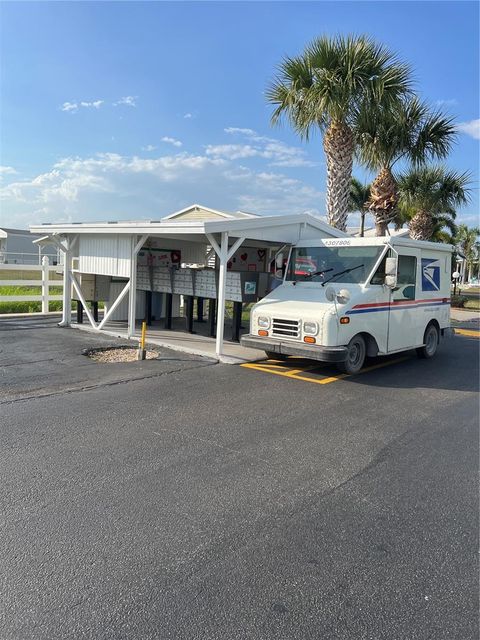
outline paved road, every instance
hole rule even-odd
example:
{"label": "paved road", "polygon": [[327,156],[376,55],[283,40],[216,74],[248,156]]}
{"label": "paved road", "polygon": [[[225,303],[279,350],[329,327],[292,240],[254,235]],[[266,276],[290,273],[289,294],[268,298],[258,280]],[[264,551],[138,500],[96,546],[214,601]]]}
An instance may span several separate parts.
{"label": "paved road", "polygon": [[[8,640],[72,638],[110,639],[261,640],[417,640],[478,640],[478,593],[477,570],[478,513],[477,494],[478,448],[478,340],[459,336],[444,346],[434,361],[410,359],[323,386],[245,368],[191,360],[184,368],[158,363],[149,366],[165,367],[161,376],[149,369],[133,381],[114,384],[108,377],[91,388],[76,378],[75,368],[63,364],[62,384],[49,383],[49,396],[29,383],[23,394],[20,374],[4,385],[0,433],[0,489],[3,508],[0,547],[3,602],[0,636]],[[43,340],[62,340],[61,352],[78,349],[78,332],[45,327]],[[35,344],[37,332],[24,331],[23,340]]]}

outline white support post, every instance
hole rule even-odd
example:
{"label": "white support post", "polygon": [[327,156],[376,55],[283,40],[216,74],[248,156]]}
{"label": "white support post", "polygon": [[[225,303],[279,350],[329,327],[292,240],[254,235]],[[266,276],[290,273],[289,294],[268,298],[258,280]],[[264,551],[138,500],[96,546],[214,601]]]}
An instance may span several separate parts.
{"label": "white support post", "polygon": [[73,286],[84,309],[91,325],[93,329],[99,330],[92,314],[84,297],[80,286],[74,274],[70,272],[70,281]]}
{"label": "white support post", "polygon": [[62,320],[59,324],[60,327],[70,326],[71,322],[71,306],[72,302],[71,291],[71,281],[70,276],[71,272],[72,254],[71,250],[63,248],[63,255],[64,259],[63,270],[63,288],[62,311]]}
{"label": "white support post", "polygon": [[215,252],[219,257],[220,255],[220,248],[216,240],[212,234],[207,233],[206,236]]}
{"label": "white support post", "polygon": [[144,235],[139,238],[136,236],[132,236],[132,245],[130,265],[130,277],[129,298],[128,321],[128,328],[127,333],[128,337],[133,337],[135,332],[136,314],[136,292],[137,270],[137,255],[140,250],[148,238],[148,235]]}
{"label": "white support post", "polygon": [[110,317],[118,306],[130,288],[130,282],[129,280],[109,309],[104,309],[104,316],[102,320],[98,326],[98,330],[101,330]]}
{"label": "white support post", "polygon": [[224,322],[225,312],[225,304],[226,294],[225,290],[226,286],[226,279],[228,256],[228,232],[222,232],[221,237],[221,244],[219,258],[219,274],[218,297],[217,320],[216,343],[216,353],[219,357],[223,352]]}
{"label": "white support post", "polygon": [[228,252],[227,257],[227,262],[230,260],[238,249],[243,243],[245,239],[245,237],[241,237],[237,239],[237,240],[232,246]]}
{"label": "white support post", "polygon": [[44,256],[42,260],[42,285],[41,289],[42,303],[42,313],[45,314],[49,312],[49,260],[48,256]]}

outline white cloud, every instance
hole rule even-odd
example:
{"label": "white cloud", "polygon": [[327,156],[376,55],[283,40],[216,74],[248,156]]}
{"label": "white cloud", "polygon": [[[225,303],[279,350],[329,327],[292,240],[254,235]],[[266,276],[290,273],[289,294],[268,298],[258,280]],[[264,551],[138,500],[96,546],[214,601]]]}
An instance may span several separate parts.
{"label": "white cloud", "polygon": [[105,102],[102,100],[98,100],[90,102],[84,101],[80,102],[80,106],[86,108],[93,108],[98,109]]}
{"label": "white cloud", "polygon": [[35,222],[61,220],[93,220],[147,218],[156,219],[196,201],[225,210],[247,210],[263,214],[299,213],[305,211],[320,213],[325,197],[316,189],[301,181],[273,171],[257,171],[220,157],[182,152],[158,157],[125,156],[113,153],[103,153],[88,157],[66,157],[55,163],[50,170],[28,180],[13,180],[0,190],[4,208],[8,209],[16,225],[22,226]]}
{"label": "white cloud", "polygon": [[113,103],[115,107],[116,106],[123,105],[132,107],[136,107],[136,101],[138,98],[138,96],[125,96],[120,98],[117,102]]}
{"label": "white cloud", "polygon": [[435,104],[440,107],[445,106],[453,106],[458,105],[458,100],[454,98],[450,99],[441,99],[437,100]]}
{"label": "white cloud", "polygon": [[480,119],[475,119],[470,121],[459,123],[457,126],[458,130],[476,139],[480,139]]}
{"label": "white cloud", "polygon": [[252,137],[257,135],[255,131],[251,129],[247,128],[230,127],[226,127],[223,131],[229,134],[237,134],[249,136],[253,136]]}
{"label": "white cloud", "polygon": [[181,141],[169,136],[165,136],[160,139],[164,142],[172,145],[176,147],[180,147],[184,144]]}
{"label": "white cloud", "polygon": [[96,100],[94,101],[90,101],[70,102],[64,102],[60,109],[65,112],[69,112],[76,113],[80,108],[84,108],[91,109],[89,108],[99,109],[104,102],[104,100]]}
{"label": "white cloud", "polygon": [[290,146],[276,140],[259,136],[251,137],[250,142],[245,144],[206,145],[206,154],[210,156],[233,160],[257,157],[260,158],[268,159],[271,166],[284,167],[310,167],[316,164],[308,159],[304,150],[300,148]]}
{"label": "white cloud", "polygon": [[188,112],[183,115],[184,120],[185,119],[191,119],[195,116],[191,113]]}
{"label": "white cloud", "polygon": [[4,165],[0,166],[0,175],[13,175],[17,173],[17,172],[13,167],[7,166],[2,166]]}
{"label": "white cloud", "polygon": [[156,146],[149,144],[142,148],[143,151],[147,151],[150,152],[156,150],[157,148]]}
{"label": "white cloud", "polygon": [[78,110],[78,103],[64,102],[61,108],[61,110],[67,112],[71,111],[74,112]]}

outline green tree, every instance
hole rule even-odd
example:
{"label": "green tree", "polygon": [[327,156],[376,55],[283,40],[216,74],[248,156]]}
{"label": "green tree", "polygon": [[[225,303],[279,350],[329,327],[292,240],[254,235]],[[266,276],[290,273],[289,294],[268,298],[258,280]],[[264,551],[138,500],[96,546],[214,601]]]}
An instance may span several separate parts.
{"label": "green tree", "polygon": [[468,269],[468,276],[467,281],[470,281],[473,273],[475,264],[478,264],[479,256],[479,246],[478,237],[480,234],[480,228],[476,227],[468,227],[465,223],[458,226],[455,240],[455,244],[457,248],[465,257]]}
{"label": "green tree", "polygon": [[368,206],[369,211],[374,215],[377,235],[385,235],[388,223],[393,221],[397,215],[397,209],[399,198],[396,181],[393,172],[394,165],[400,160],[407,160],[415,167],[421,166],[431,159],[446,157],[456,137],[456,130],[452,119],[438,112],[431,112],[427,105],[414,96],[398,101],[390,108],[381,107],[374,109],[368,107],[360,112],[357,122],[358,148],[357,157],[367,168],[378,173],[371,185],[371,194]]}
{"label": "green tree", "polygon": [[469,202],[469,191],[468,186],[470,179],[469,173],[459,173],[440,167],[420,167],[400,176],[398,180],[398,192],[403,205],[409,212],[409,221],[410,237],[419,240],[430,240],[435,232],[446,226],[455,232],[454,221],[457,207]]}
{"label": "green tree", "polygon": [[327,173],[327,218],[330,224],[342,230],[346,229],[353,158],[356,142],[355,138],[356,120],[359,112],[370,106],[384,105],[386,110],[397,100],[410,89],[410,72],[408,66],[402,63],[387,49],[366,36],[330,37],[323,36],[316,39],[298,56],[285,58],[279,67],[277,75],[267,92],[267,100],[275,106],[271,123],[276,124],[282,117],[286,117],[295,130],[302,138],[308,139],[312,131],[318,129],[323,133],[323,147],[326,155]]}
{"label": "green tree", "polygon": [[367,206],[370,196],[370,185],[366,185],[362,183],[354,177],[352,177],[350,187],[348,210],[348,213],[359,212],[361,216],[360,237],[364,237],[365,223],[365,216],[367,212]]}

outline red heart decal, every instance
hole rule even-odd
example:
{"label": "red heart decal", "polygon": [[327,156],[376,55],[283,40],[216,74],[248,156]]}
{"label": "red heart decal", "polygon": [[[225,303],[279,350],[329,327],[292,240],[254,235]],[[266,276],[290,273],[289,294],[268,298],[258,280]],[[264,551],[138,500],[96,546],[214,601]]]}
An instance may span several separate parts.
{"label": "red heart decal", "polygon": [[248,257],[248,253],[242,253],[240,257],[242,261],[246,261]]}

